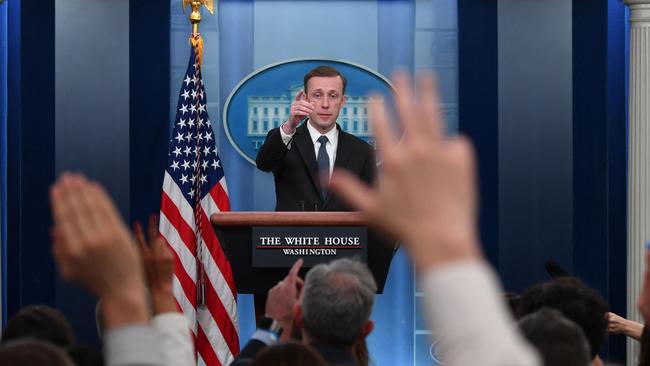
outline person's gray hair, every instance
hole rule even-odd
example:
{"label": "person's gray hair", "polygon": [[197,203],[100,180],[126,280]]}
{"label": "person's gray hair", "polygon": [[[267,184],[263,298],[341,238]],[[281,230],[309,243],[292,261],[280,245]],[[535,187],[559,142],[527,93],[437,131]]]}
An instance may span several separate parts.
{"label": "person's gray hair", "polygon": [[364,325],[369,320],[377,287],[373,276],[365,265],[357,261],[349,259],[339,259],[326,264],[320,264],[312,268],[306,275],[301,301],[304,327],[311,338],[319,341],[347,345],[352,345],[361,336]]}

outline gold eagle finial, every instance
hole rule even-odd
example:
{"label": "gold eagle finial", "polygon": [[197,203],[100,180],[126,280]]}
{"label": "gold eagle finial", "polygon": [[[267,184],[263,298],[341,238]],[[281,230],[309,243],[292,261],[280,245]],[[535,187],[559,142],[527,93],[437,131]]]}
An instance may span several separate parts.
{"label": "gold eagle finial", "polygon": [[209,14],[214,14],[214,0],[183,0],[182,3],[183,12],[185,12],[186,6],[191,5],[192,10],[190,14],[189,19],[193,26],[193,33],[198,33],[198,24],[201,20],[201,15],[200,8],[202,4],[205,8],[211,13]]}

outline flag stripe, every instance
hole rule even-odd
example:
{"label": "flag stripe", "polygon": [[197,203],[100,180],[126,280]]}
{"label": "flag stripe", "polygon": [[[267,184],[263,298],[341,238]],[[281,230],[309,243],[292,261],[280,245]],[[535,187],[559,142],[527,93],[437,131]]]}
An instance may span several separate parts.
{"label": "flag stripe", "polygon": [[170,246],[172,255],[174,260],[175,272],[175,276],[177,279],[185,297],[194,308],[196,305],[196,286],[194,281],[188,274],[183,267],[182,263],[179,257],[177,252]]}
{"label": "flag stripe", "polygon": [[[206,257],[202,258],[206,270],[212,274],[219,277],[212,277],[222,284],[215,287],[223,301],[234,304],[236,296],[236,289],[230,265],[222,250],[219,242],[213,230],[209,230],[202,233],[202,238],[211,255]],[[203,225],[210,225],[207,217],[204,211],[201,211],[200,216]]]}
{"label": "flag stripe", "polygon": [[212,318],[216,320],[216,324],[219,328],[222,335],[228,345],[234,347],[230,349],[231,353],[236,353],[239,348],[239,340],[235,323],[232,322],[230,316],[217,296],[218,292],[212,287],[211,281],[206,281],[206,302]]}
{"label": "flag stripe", "polygon": [[224,365],[219,360],[215,352],[215,348],[211,345],[206,335],[203,330],[199,326],[197,337],[197,349],[199,354],[204,361],[206,365],[213,366],[217,366]]}
{"label": "flag stripe", "polygon": [[160,219],[160,226],[165,230],[161,232],[162,237],[164,238],[179,258],[181,266],[176,269],[182,269],[190,278],[191,282],[196,282],[196,263],[195,256],[190,251],[180,237],[176,229],[167,218],[165,214],[161,212]]}
{"label": "flag stripe", "polygon": [[[230,211],[230,204],[227,198],[227,194],[221,183],[212,188],[210,192],[210,196],[215,203],[219,211]],[[225,179],[221,180],[225,183]]]}

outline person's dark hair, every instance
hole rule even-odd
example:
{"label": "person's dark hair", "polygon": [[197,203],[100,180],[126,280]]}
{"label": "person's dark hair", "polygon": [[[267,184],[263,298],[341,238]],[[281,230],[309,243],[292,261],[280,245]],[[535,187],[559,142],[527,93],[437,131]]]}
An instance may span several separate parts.
{"label": "person's dark hair", "polygon": [[103,354],[96,349],[92,347],[83,345],[73,345],[67,349],[68,356],[73,360],[76,366],[104,366]]}
{"label": "person's dark hair", "polygon": [[362,334],[364,326],[369,320],[377,286],[371,273],[365,265],[357,261],[349,259],[339,259],[326,264],[320,264],[312,268],[306,275],[301,301],[304,329],[311,338],[320,341],[347,346],[352,346]]}
{"label": "person's dark hair", "polygon": [[568,319],[559,311],[555,309],[543,308],[535,312],[527,315],[521,318],[519,322],[519,326],[524,336],[539,352],[543,360],[543,365],[548,366],[587,366],[591,363],[590,349],[585,336],[581,328],[574,322]]}
{"label": "person's dark hair", "polygon": [[0,344],[17,339],[29,337],[43,340],[64,348],[74,344],[75,340],[74,333],[69,322],[62,313],[55,309],[45,305],[31,305],[23,308],[19,312],[9,319],[0,339]]}
{"label": "person's dark hair", "polygon": [[32,338],[22,338],[13,340],[0,345],[0,358],[3,366],[23,366],[27,365],[34,366],[74,366],[73,362],[63,349],[51,343],[45,341]]}
{"label": "person's dark hair", "polygon": [[522,294],[517,313],[519,318],[535,312],[544,307],[557,309],[566,317],[580,326],[584,333],[590,346],[590,354],[592,358],[598,354],[604,342],[607,332],[607,320],[605,315],[608,310],[608,305],[602,297],[594,290],[578,279],[573,277],[564,277],[536,285],[528,289]]}
{"label": "person's dark hair", "polygon": [[309,80],[313,77],[335,77],[337,76],[341,78],[342,83],[343,87],[342,90],[342,94],[346,94],[345,93],[347,82],[347,80],[343,74],[336,69],[330,66],[322,65],[316,67],[308,72],[304,77],[303,81],[303,85],[305,93],[307,92],[307,85]]}
{"label": "person's dark hair", "polygon": [[250,366],[289,366],[298,365],[323,366],[327,365],[325,361],[319,353],[309,347],[296,342],[286,342],[270,346],[265,348],[258,353],[252,362]]}

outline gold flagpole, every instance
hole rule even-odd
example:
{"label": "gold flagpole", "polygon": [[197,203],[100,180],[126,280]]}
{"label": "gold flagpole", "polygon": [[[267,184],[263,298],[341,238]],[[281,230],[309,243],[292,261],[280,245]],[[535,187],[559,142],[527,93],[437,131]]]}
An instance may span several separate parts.
{"label": "gold flagpole", "polygon": [[193,34],[198,34],[198,26],[201,21],[201,12],[200,8],[202,4],[210,13],[210,14],[214,14],[214,0],[183,0],[183,12],[185,12],[187,5],[191,5],[192,10],[190,14],[189,19],[193,26],[192,30]]}
{"label": "gold flagpole", "polygon": [[198,27],[202,19],[201,10],[201,4],[211,13],[209,14],[214,14],[214,0],[183,0],[183,12],[185,12],[187,5],[191,5],[192,10],[189,16],[189,19],[192,25],[192,36],[190,37],[190,41],[193,46],[197,51],[197,62],[200,64],[202,60],[203,46],[203,41],[199,34]]}
{"label": "gold flagpole", "polygon": [[[203,47],[203,41],[198,31],[198,26],[202,19],[201,12],[201,4],[212,14],[214,14],[214,0],[183,0],[182,6],[184,13],[187,5],[191,5],[192,9],[189,18],[192,25],[192,34],[189,39],[195,53],[195,78],[200,77],[200,70],[202,61]],[[203,229],[209,230],[211,228],[202,228],[201,221],[196,215],[195,217],[196,230],[195,234],[197,238],[196,258],[197,266],[197,304],[200,308],[205,306],[205,290],[206,276],[201,259],[203,256],[203,245],[201,245],[201,233]],[[197,154],[197,158],[195,172],[195,181],[193,189],[196,197],[200,197],[200,182],[198,177],[200,170],[199,158],[201,154]],[[202,83],[195,82],[196,94],[199,94]],[[199,143],[197,139],[197,151]]]}

